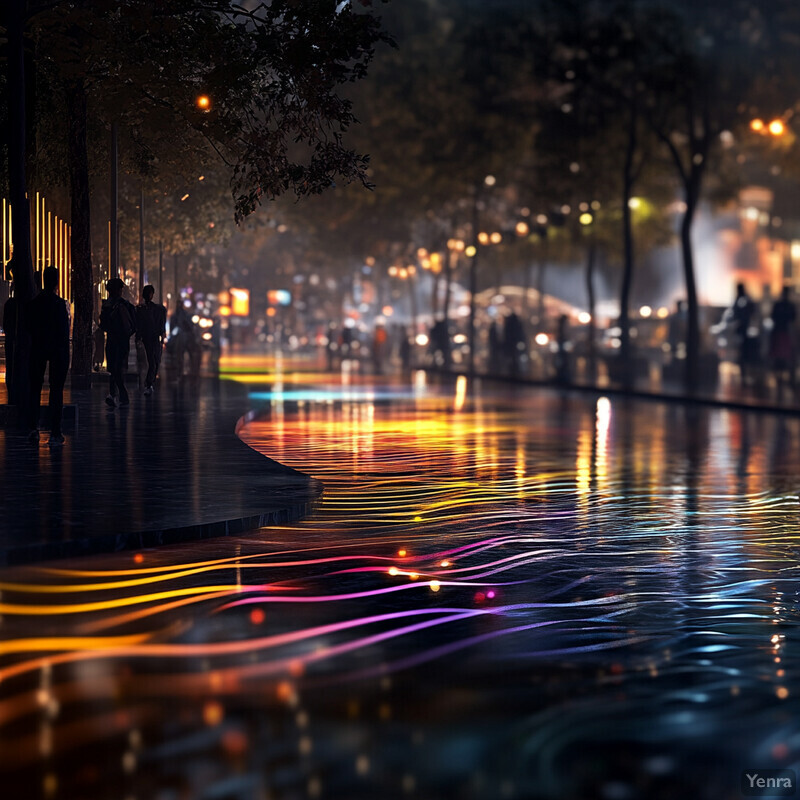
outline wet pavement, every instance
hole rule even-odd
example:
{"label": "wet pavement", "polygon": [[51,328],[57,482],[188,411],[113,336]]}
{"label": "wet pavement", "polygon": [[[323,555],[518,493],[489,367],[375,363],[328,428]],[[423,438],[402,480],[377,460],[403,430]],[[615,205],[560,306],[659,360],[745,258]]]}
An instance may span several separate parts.
{"label": "wet pavement", "polygon": [[[719,407],[760,410],[793,414],[800,413],[800,384],[791,384],[786,375],[777,375],[767,365],[767,358],[743,381],[737,365],[724,361],[702,370],[697,384],[688,391],[680,369],[672,369],[663,378],[661,362],[645,361],[627,383],[615,376],[610,376],[607,361],[600,361],[594,374],[588,368],[584,359],[569,375],[566,385],[573,389],[672,402],[690,401],[698,404]],[[497,381],[508,381],[531,385],[559,387],[566,384],[558,382],[552,359],[538,357],[519,375],[514,377],[483,361],[476,370],[483,377]],[[455,365],[453,374],[466,373],[465,365]]]}
{"label": "wet pavement", "polygon": [[159,545],[239,532],[266,524],[289,521],[309,512],[322,487],[304,475],[283,466],[243,445],[235,433],[237,422],[249,409],[246,392],[234,383],[211,379],[171,381],[164,377],[153,397],[144,397],[130,385],[131,405],[111,410],[105,404],[107,381],[97,381],[88,392],[69,392],[70,407],[65,426],[66,444],[61,448],[48,448],[48,433],[43,429],[38,447],[12,426],[0,427],[0,494],[3,498],[3,513],[0,517],[0,565]]}
{"label": "wet pavement", "polygon": [[15,797],[112,798],[603,798],[740,798],[743,769],[797,768],[800,746],[797,664],[799,419],[484,384],[480,393],[464,381],[432,387],[421,372],[408,384],[287,373],[253,386],[257,376],[243,367],[240,378],[251,385],[250,404],[261,413],[239,432],[250,446],[325,483],[321,504],[304,520],[229,538],[4,570],[0,576],[0,766]]}

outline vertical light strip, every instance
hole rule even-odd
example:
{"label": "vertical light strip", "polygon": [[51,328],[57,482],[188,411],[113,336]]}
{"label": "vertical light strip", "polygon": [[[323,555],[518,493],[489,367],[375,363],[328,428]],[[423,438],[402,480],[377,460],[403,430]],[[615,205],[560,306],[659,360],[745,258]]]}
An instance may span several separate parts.
{"label": "vertical light strip", "polygon": [[43,270],[46,265],[47,228],[46,203],[45,197],[42,195],[42,210],[41,223],[42,227],[41,246],[41,265],[40,269]]}
{"label": "vertical light strip", "polygon": [[35,228],[36,232],[35,253],[36,257],[35,264],[35,271],[38,271],[40,267],[40,211],[39,192],[36,192],[36,207]]}

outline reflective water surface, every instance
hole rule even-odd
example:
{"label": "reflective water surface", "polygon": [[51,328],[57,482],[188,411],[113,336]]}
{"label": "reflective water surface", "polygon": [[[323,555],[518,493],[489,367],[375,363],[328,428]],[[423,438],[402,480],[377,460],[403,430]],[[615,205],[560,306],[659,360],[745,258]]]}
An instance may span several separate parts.
{"label": "reflective water surface", "polygon": [[505,387],[480,391],[464,383],[431,388],[420,372],[410,384],[353,382],[313,385],[302,374],[253,388],[252,404],[262,412],[240,434],[251,447],[324,481],[325,493],[316,514],[297,524],[254,531],[250,536],[3,572],[0,583],[0,764],[16,797],[203,798],[739,798],[743,769],[797,768],[800,740],[796,647],[798,586],[798,483],[800,420]]}

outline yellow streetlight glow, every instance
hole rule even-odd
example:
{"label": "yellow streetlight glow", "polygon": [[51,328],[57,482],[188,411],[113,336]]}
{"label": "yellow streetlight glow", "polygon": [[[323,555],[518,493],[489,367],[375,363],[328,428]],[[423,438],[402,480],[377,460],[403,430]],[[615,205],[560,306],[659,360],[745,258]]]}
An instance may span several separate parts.
{"label": "yellow streetlight glow", "polygon": [[424,248],[420,247],[417,251],[417,256],[419,259],[423,259],[427,257],[428,255],[428,251]]}
{"label": "yellow streetlight glow", "polygon": [[777,119],[770,122],[769,127],[769,132],[774,136],[782,136],[785,132],[785,125],[781,120]]}
{"label": "yellow streetlight glow", "polygon": [[237,288],[230,288],[231,304],[231,311],[234,316],[249,316],[249,290]]}
{"label": "yellow streetlight glow", "polygon": [[755,132],[760,132],[764,129],[765,125],[762,119],[753,119],[750,123],[750,128]]}
{"label": "yellow streetlight glow", "polygon": [[629,199],[628,204],[630,209],[635,210],[640,208],[642,203],[642,199],[637,197],[633,197]]}
{"label": "yellow streetlight glow", "polygon": [[516,232],[519,236],[526,236],[529,232],[529,226],[525,221],[521,221],[516,224],[515,228]]}
{"label": "yellow streetlight glow", "polygon": [[475,256],[477,251],[475,247],[470,245],[470,246],[466,247],[465,251],[465,255],[468,257],[473,257]]}
{"label": "yellow streetlight glow", "polygon": [[644,305],[640,307],[639,313],[641,317],[646,318],[650,317],[652,313],[652,309],[649,305]]}
{"label": "yellow streetlight glow", "polygon": [[585,212],[579,216],[579,221],[582,225],[586,226],[590,225],[593,221],[593,217],[591,213]]}
{"label": "yellow streetlight glow", "polygon": [[490,240],[492,244],[497,244],[501,242],[502,238],[502,237],[501,233],[497,232],[493,232],[490,237]]}
{"label": "yellow streetlight glow", "polygon": [[393,277],[397,276],[398,272],[398,270],[396,266],[390,266],[388,270],[388,272],[389,276]]}
{"label": "yellow streetlight glow", "polygon": [[489,234],[485,232],[479,232],[478,237],[478,242],[483,245],[489,244]]}
{"label": "yellow streetlight glow", "polygon": [[196,100],[196,104],[198,108],[204,111],[210,110],[211,102],[209,95],[199,95]]}

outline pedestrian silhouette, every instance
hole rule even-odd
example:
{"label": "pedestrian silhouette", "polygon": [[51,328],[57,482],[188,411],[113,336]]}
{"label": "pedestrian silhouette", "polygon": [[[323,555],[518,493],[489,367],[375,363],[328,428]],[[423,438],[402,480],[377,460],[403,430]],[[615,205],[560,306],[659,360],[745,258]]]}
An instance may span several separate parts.
{"label": "pedestrian silhouette", "polygon": [[523,359],[526,355],[525,340],[525,332],[521,321],[518,315],[512,311],[505,317],[503,331],[503,345],[506,355],[506,359],[510,369],[510,374],[515,377],[520,373]]}
{"label": "pedestrian silhouette", "polygon": [[488,332],[489,369],[489,371],[495,370],[502,359],[502,343],[500,330],[496,320],[492,320]]}
{"label": "pedestrian silhouette", "polygon": [[106,361],[110,376],[109,392],[105,403],[112,409],[118,405],[125,406],[129,405],[129,397],[125,385],[125,373],[127,368],[131,336],[136,332],[135,307],[121,296],[125,285],[120,278],[112,278],[106,282],[106,289],[109,296],[102,306],[100,318],[101,329],[106,332]]}
{"label": "pedestrian silhouette", "polygon": [[772,324],[770,339],[769,353],[773,368],[777,374],[779,388],[782,384],[784,372],[788,371],[790,382],[793,386],[795,381],[794,370],[794,333],[793,329],[796,317],[796,308],[789,298],[789,287],[784,287],[780,297],[773,305],[771,314]]}
{"label": "pedestrian silhouette", "polygon": [[61,447],[65,441],[61,428],[63,406],[63,390],[69,365],[70,355],[69,351],[70,323],[67,303],[56,294],[59,278],[58,269],[48,266],[43,273],[43,290],[27,305],[27,323],[31,339],[30,364],[30,393],[28,413],[29,441],[38,443],[41,394],[45,371],[49,364],[49,377],[50,447]]}
{"label": "pedestrian silhouette", "polygon": [[335,358],[338,347],[337,336],[337,329],[335,323],[332,322],[328,325],[326,337],[326,347],[327,367],[328,371],[333,371],[335,364]]}
{"label": "pedestrian silhouette", "polygon": [[375,374],[382,374],[383,370],[383,363],[388,340],[388,336],[385,328],[383,324],[379,323],[375,327],[373,341],[372,355],[373,359],[373,365]]}
{"label": "pedestrian silhouette", "polygon": [[413,341],[411,336],[404,327],[400,327],[399,333],[401,338],[399,348],[399,355],[403,372],[408,372],[411,368],[412,364],[413,346]]}
{"label": "pedestrian silhouette", "polygon": [[429,335],[429,351],[433,359],[433,363],[435,367],[446,368],[450,366],[451,355],[450,346],[450,337],[447,320],[436,320],[431,328]]}
{"label": "pedestrian silhouette", "polygon": [[[749,367],[754,360],[753,343],[752,338],[749,334],[750,325],[756,306],[747,294],[743,283],[738,283],[736,287],[737,292],[732,311],[735,334],[737,338],[738,350],[738,358],[741,378],[744,383],[747,376]],[[755,345],[757,346],[757,339]]]}
{"label": "pedestrian silhouette", "polygon": [[152,395],[160,363],[162,351],[162,346],[166,333],[166,310],[162,304],[153,303],[154,287],[148,284],[143,289],[143,303],[136,307],[136,340],[143,344],[147,361],[147,372],[145,381],[144,396]]}
{"label": "pedestrian silhouette", "polygon": [[555,364],[556,382],[562,385],[570,384],[571,379],[571,373],[569,353],[571,346],[569,334],[569,321],[566,313],[559,316],[557,332],[557,348],[555,356]]}
{"label": "pedestrian silhouette", "polygon": [[349,360],[353,354],[353,342],[354,340],[352,326],[344,325],[341,331],[339,343],[340,349],[340,361]]}
{"label": "pedestrian silhouette", "polygon": [[[178,296],[175,309],[170,319],[170,337],[171,355],[175,358],[175,377],[182,378],[184,374],[185,357],[188,353],[189,360],[189,374],[193,379],[199,376],[202,353],[201,346],[195,325],[184,305],[182,299]],[[229,327],[229,336],[233,329]]]}

